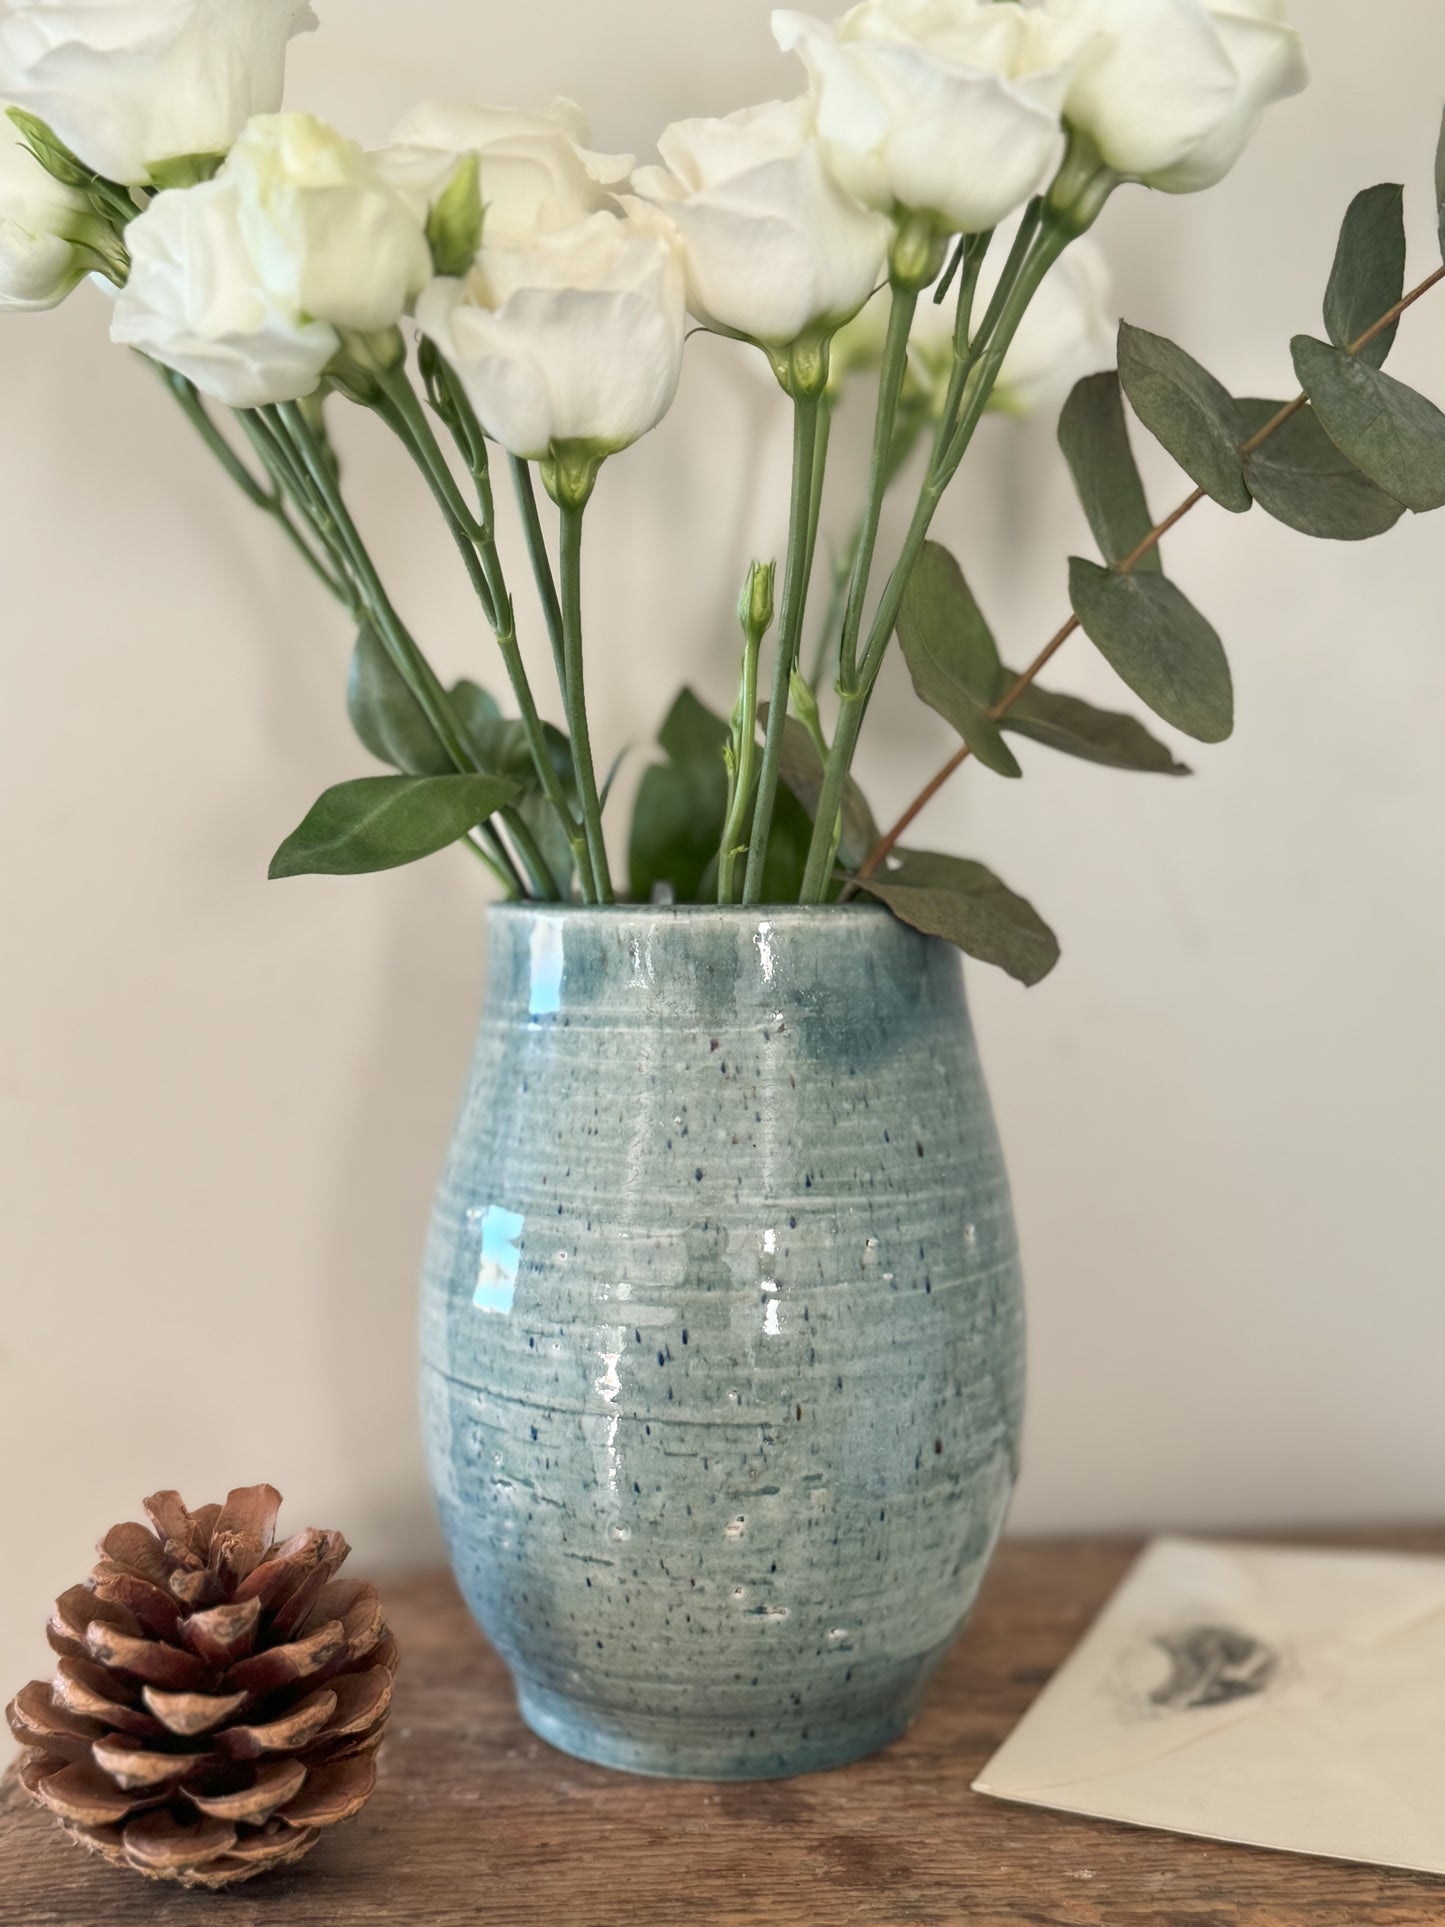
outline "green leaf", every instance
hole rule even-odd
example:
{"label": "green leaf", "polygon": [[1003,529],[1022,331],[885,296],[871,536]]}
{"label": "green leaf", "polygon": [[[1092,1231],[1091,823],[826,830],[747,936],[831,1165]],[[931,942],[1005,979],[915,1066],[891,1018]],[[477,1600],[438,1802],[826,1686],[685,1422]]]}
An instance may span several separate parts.
{"label": "green leaf", "polygon": [[1325,431],[1347,458],[1379,487],[1419,514],[1445,505],[1445,416],[1428,400],[1404,384],[1336,348],[1304,335],[1291,342],[1296,372]]}
{"label": "green leaf", "polygon": [[[1337,347],[1348,349],[1402,298],[1406,268],[1406,241],[1403,210],[1403,187],[1393,184],[1382,184],[1357,193],[1345,216],[1324,304],[1324,319],[1329,337]],[[1378,369],[1384,363],[1398,331],[1398,320],[1359,350],[1359,359]]]}
{"label": "green leaf", "polygon": [[467,775],[431,776],[400,775],[357,779],[328,789],[272,859],[269,875],[274,880],[309,874],[342,875],[374,873],[418,861],[465,837],[468,832],[517,798],[517,785],[495,777]]}
{"label": "green leaf", "polygon": [[884,904],[904,922],[929,935],[946,939],[970,956],[1001,968],[1028,987],[1042,981],[1057,964],[1061,952],[1056,937],[1029,902],[1011,891],[982,864],[960,858],[901,850],[899,866],[868,879],[861,887]]}
{"label": "green leaf", "polygon": [[[810,825],[816,817],[825,781],[824,763],[818,748],[800,719],[790,716],[786,719],[780,758],[781,779],[801,807]],[[849,776],[844,791],[839,859],[850,870],[861,866],[881,837],[874,816],[856,780]],[[766,730],[769,704],[759,705],[759,721]]]}
{"label": "green leaf", "polygon": [[1070,589],[1073,608],[1090,639],[1131,689],[1162,719],[1200,741],[1214,744],[1231,736],[1234,722],[1233,686],[1227,659],[1218,635],[1171,581],[1161,577],[1122,576],[1079,557],[1070,559]]}
{"label": "green leaf", "polygon": [[705,707],[689,689],[682,690],[658,735],[668,762],[648,769],[643,775],[633,818],[630,851],[630,880],[633,899],[646,904],[658,884],[670,884],[678,902],[696,901],[707,865],[716,858],[726,812],[727,779],[722,750],[730,735],[726,724]]}
{"label": "green leaf", "polygon": [[372,627],[364,625],[359,632],[352,658],[347,691],[348,713],[357,737],[374,757],[406,775],[442,775],[454,773],[454,764]]}
{"label": "green leaf", "polygon": [[[1389,531],[1405,512],[1403,505],[1362,475],[1329,438],[1312,409],[1306,408],[1295,414],[1260,447],[1245,457],[1245,473],[1254,497],[1267,512],[1286,525],[1307,535],[1330,540],[1365,540]],[[1284,404],[1251,398],[1239,401],[1247,436],[1252,436],[1279,414]]]}
{"label": "green leaf", "polygon": [[[678,903],[708,901],[716,896],[716,864],[726,818],[728,781],[723,751],[731,736],[730,726],[703,705],[689,688],[682,690],[659,734],[659,743],[669,760],[644,772],[634,812],[629,852],[630,890],[634,900],[646,903],[659,883],[670,886]],[[773,903],[797,901],[811,837],[811,820],[788,790],[779,790],[762,885],[764,900]]]}
{"label": "green leaf", "polygon": [[463,679],[455,684],[449,694],[452,707],[470,740],[477,741],[485,728],[501,719],[501,711],[495,699],[486,691],[470,680]]}
{"label": "green leaf", "polygon": [[939,544],[926,543],[907,585],[897,628],[903,652],[918,697],[953,726],[983,765],[1003,777],[1018,778],[1023,771],[987,711],[1002,691],[1003,673],[995,641],[955,558]]}
{"label": "green leaf", "polygon": [[[1074,388],[1060,416],[1058,437],[1084,511],[1105,560],[1115,565],[1134,552],[1154,525],[1130,442],[1118,373],[1108,371],[1084,378]],[[1139,572],[1162,573],[1163,563],[1157,544],[1135,566]]]}
{"label": "green leaf", "polygon": [[1119,376],[1136,415],[1194,481],[1226,509],[1242,513],[1252,505],[1239,452],[1242,437],[1237,406],[1227,390],[1194,359],[1168,340],[1121,323],[1119,338]]}
{"label": "green leaf", "polygon": [[1065,754],[1113,769],[1176,776],[1190,775],[1190,770],[1133,715],[1102,710],[1075,696],[1049,691],[1034,683],[1020,696],[1000,726]]}

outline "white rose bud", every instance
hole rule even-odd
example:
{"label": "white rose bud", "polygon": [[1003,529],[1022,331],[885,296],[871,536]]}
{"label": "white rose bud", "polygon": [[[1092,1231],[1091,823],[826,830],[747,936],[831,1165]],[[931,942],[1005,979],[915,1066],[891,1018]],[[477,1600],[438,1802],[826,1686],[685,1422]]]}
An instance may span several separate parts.
{"label": "white rose bud", "polygon": [[252,408],[312,394],[340,344],[336,331],[325,322],[302,317],[287,299],[278,298],[264,282],[244,225],[240,182],[225,172],[212,183],[160,193],[126,231],[133,264],[128,282],[117,297],[111,339],[140,351],[189,378],[208,397],[234,408]]}
{"label": "white rose bud", "polygon": [[705,324],[769,346],[785,347],[814,329],[830,333],[858,311],[882,278],[891,229],[885,217],[862,206],[832,176],[816,133],[811,102],[806,98],[749,109],[720,120],[695,120],[675,124],[658,141],[666,167],[641,169],[633,182],[638,193],[661,210],[678,230],[687,272],[689,308]]}
{"label": "white rose bud", "polygon": [[485,246],[467,280],[438,279],[417,302],[417,321],[454,368],[486,433],[514,456],[540,461],[575,452],[594,459],[627,447],[653,428],[670,407],[679,382],[685,327],[684,278],[675,240],[652,221],[601,214],[526,246]]}
{"label": "white rose bud", "polygon": [[772,18],[778,44],[801,55],[813,82],[818,126],[839,179],[860,199],[891,214],[908,213],[929,217],[951,232],[977,232],[991,228],[1037,189],[1061,151],[1060,116],[1067,74],[1041,52],[1032,11],[1014,0],[864,0],[832,27],[804,13],[780,10]]}
{"label": "white rose bud", "polygon": [[274,112],[281,104],[287,43],[296,34],[316,28],[317,20],[307,0],[14,0],[0,27],[0,63],[11,98],[44,121],[87,165],[106,178],[132,185],[148,184],[165,163],[192,157],[223,155],[252,114]]}
{"label": "white rose bud", "polygon": [[254,119],[237,142],[223,172],[238,187],[242,231],[268,291],[293,312],[362,334],[393,328],[432,275],[431,253],[415,210],[358,145],[311,116],[292,113]]}
{"label": "white rose bud", "polygon": [[30,311],[56,307],[98,262],[84,244],[100,227],[83,195],[53,179],[25,145],[0,108],[0,310]]}
{"label": "white rose bud", "polygon": [[1065,110],[1066,121],[1092,140],[1105,163],[1118,173],[1169,192],[1191,192],[1212,186],[1231,170],[1254,135],[1266,107],[1305,88],[1309,74],[1300,37],[1287,23],[1284,0],[1047,0],[1039,28],[1054,57],[1074,64]]}
{"label": "white rose bud", "polygon": [[544,110],[506,110],[462,103],[432,103],[414,108],[393,130],[389,146],[373,157],[383,172],[408,198],[425,221],[466,155],[480,156],[484,238],[489,244],[525,243],[535,235],[558,232],[600,211],[616,209],[614,194],[628,183],[634,157],[596,153],[587,146],[588,130],[580,108],[560,99]]}

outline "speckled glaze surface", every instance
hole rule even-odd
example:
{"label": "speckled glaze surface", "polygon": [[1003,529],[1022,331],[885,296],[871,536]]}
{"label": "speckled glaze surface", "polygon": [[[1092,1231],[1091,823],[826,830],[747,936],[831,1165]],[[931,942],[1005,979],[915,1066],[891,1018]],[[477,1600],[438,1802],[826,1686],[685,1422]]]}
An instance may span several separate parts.
{"label": "speckled glaze surface", "polygon": [[425,1426],[431,1473],[456,1572],[477,1619],[513,1669],[523,1715],[538,1734],[575,1756],[634,1771],[703,1780],[778,1777],[834,1766],[874,1751],[902,1732],[972,1603],[1001,1529],[1016,1474],[1023,1387],[1022,1289],[1006,1176],[967,1012],[958,953],[875,910],[502,909],[491,913],[488,995],[474,1065],[437,1203],[426,1262],[422,1327]]}

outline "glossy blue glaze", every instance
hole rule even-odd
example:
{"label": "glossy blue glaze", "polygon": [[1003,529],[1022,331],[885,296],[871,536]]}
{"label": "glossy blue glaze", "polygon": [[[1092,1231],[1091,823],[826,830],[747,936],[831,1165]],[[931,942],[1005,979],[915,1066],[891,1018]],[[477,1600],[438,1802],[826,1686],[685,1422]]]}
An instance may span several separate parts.
{"label": "glossy blue glaze", "polygon": [[958,953],[903,926],[883,910],[499,909],[492,913],[488,994],[473,1071],[434,1214],[422,1315],[425,1425],[432,1475],[458,1578],[479,1621],[510,1664],[531,1727],[571,1754],[639,1772],[712,1780],[783,1776],[844,1763],[898,1736],[969,1609],[998,1537],[1016,1473],[1023,1384],[1022,1290],[1005,1172],[967,1013]]}

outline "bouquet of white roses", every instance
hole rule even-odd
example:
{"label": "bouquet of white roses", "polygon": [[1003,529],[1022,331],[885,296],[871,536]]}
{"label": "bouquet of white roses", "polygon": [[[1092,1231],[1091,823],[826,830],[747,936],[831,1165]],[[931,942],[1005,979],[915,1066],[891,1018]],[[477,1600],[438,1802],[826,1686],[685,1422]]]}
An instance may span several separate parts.
{"label": "bouquet of white roses", "polygon": [[[658,425],[671,406],[690,332],[751,343],[792,407],[791,519],[781,555],[743,570],[739,699],[725,721],[682,692],[641,788],[630,838],[630,893],[659,901],[824,904],[867,891],[909,922],[1033,983],[1059,954],[1039,914],[980,864],[901,848],[916,813],[966,759],[1005,779],[1022,774],[1010,735],[1116,768],[1173,775],[1183,768],[1141,722],[1044,687],[1040,672],[1081,629],[1145,706],[1195,740],[1218,742],[1234,727],[1231,676],[1219,637],[1161,569],[1160,538],[1204,497],[1330,539],[1360,539],[1445,502],[1445,415],[1382,370],[1400,315],[1445,269],[1406,295],[1401,189],[1369,188],[1350,205],[1325,299],[1325,336],[1291,344],[1301,392],[1288,402],[1238,400],[1179,346],[1125,325],[1113,369],[1101,264],[1087,233],[1126,183],[1181,194],[1211,187],[1239,160],[1267,107],[1305,85],[1304,54],[1279,0],[865,0],[835,22],[780,10],[773,32],[801,64],[797,97],[667,129],[656,166],[596,151],[570,102],[526,112],[452,102],[414,108],[378,153],[281,102],[287,42],[318,24],[306,0],[20,0],[0,19],[0,89],[14,137],[0,144],[0,307],[45,309],[92,276],[113,288],[112,338],[144,354],[242,492],[273,519],[356,626],[349,709],[361,743],[391,771],[330,788],[273,859],[273,876],[383,870],[465,841],[517,898],[615,901],[584,683],[584,512],[608,462]],[[1008,670],[958,562],[929,538],[934,518],[988,408],[1026,409],[1061,394],[1084,368],[1060,416],[1060,441],[1102,557],[1069,563],[1070,619],[1028,667]],[[372,410],[403,445],[455,542],[510,686],[514,717],[471,680],[447,688],[397,611],[347,502],[327,416],[338,405]],[[959,731],[959,751],[885,837],[850,773],[872,694],[896,637],[920,697]],[[805,646],[827,494],[830,427],[840,393],[867,380],[876,390],[872,461],[814,646]],[[1156,524],[1130,450],[1124,399],[1196,485],[1179,509]],[[517,639],[521,620],[546,626],[564,729],[546,718]],[[498,514],[519,516],[537,594],[520,613],[497,544]],[[914,507],[897,555],[879,553],[887,492],[906,489]]]}

